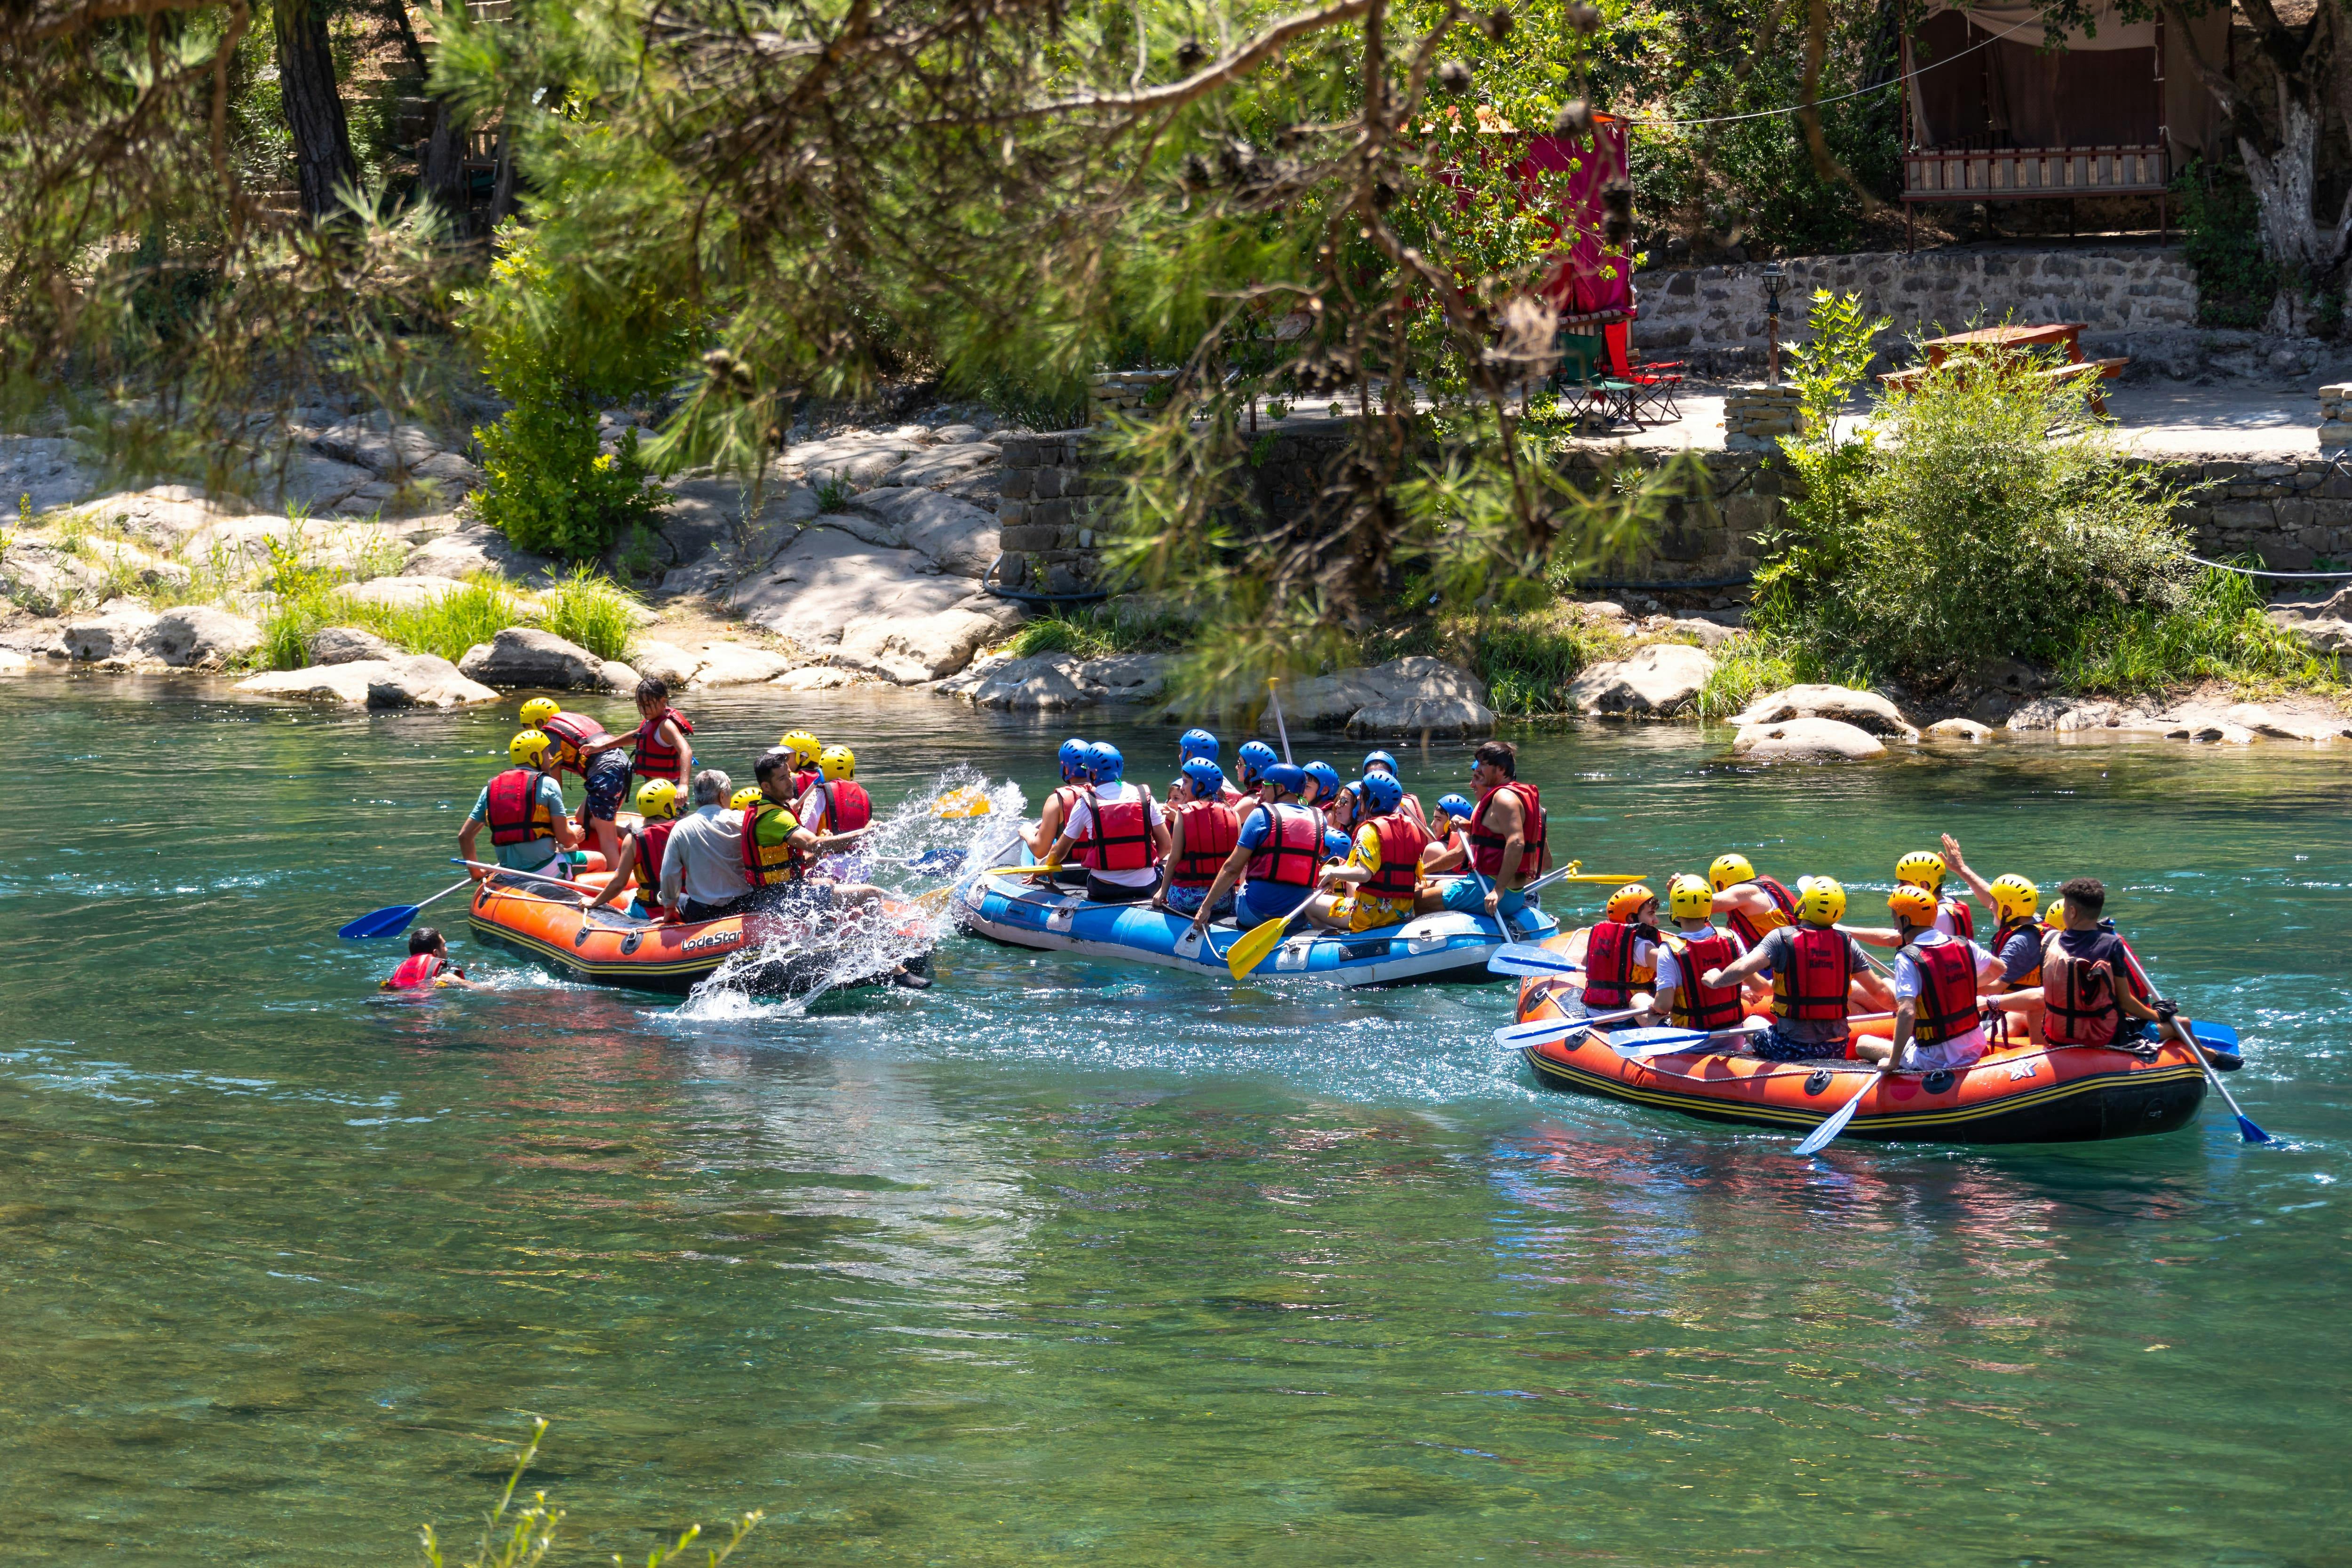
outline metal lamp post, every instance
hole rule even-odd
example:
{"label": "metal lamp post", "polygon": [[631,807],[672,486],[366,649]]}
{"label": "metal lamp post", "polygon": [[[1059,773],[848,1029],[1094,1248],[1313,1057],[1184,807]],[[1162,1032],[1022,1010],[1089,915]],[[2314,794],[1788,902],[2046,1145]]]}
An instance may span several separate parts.
{"label": "metal lamp post", "polygon": [[1768,288],[1767,382],[1777,386],[1780,382],[1780,287],[1785,274],[1778,260],[1766,264],[1763,275]]}

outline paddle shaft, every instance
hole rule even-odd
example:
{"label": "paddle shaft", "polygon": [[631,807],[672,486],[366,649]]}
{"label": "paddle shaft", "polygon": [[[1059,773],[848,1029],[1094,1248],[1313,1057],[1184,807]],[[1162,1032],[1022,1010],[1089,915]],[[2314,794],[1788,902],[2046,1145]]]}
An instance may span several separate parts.
{"label": "paddle shaft", "polygon": [[2242,1137],[2250,1144],[2275,1141],[2246,1115],[2212,1066],[2206,1059],[2203,1050],[2197,1041],[2189,1021],[2177,1015],[2167,1022],[2179,1041],[2198,1063],[2213,1088],[2219,1092],[2241,1125]]}
{"label": "paddle shaft", "polygon": [[389,906],[367,914],[345,924],[338,935],[348,935],[352,926],[396,914],[402,916],[396,923],[386,922],[383,929],[349,936],[348,939],[366,939],[376,936],[394,935],[405,928],[425,907],[471,883],[475,880],[469,876],[415,904]]}
{"label": "paddle shaft", "polygon": [[578,895],[586,896],[590,890],[583,888],[571,879],[553,877],[536,873],[526,872],[487,862],[478,862],[453,857],[454,862],[510,877],[549,883],[569,889]]}
{"label": "paddle shaft", "polygon": [[1286,765],[1293,762],[1292,750],[1280,706],[1277,678],[1268,677],[1270,708],[1275,721]]}

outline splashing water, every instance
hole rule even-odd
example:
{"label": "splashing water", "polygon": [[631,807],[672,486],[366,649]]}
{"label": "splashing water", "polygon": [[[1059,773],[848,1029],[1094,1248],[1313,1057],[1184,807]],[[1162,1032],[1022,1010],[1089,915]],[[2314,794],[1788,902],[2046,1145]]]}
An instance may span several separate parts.
{"label": "splashing water", "polygon": [[977,768],[965,764],[948,770],[875,822],[852,854],[827,857],[823,873],[844,883],[865,883],[883,890],[883,905],[796,912],[761,922],[759,947],[740,950],[694,988],[677,1016],[693,1021],[734,1019],[772,1007],[798,1015],[834,991],[885,979],[901,969],[918,970],[938,939],[953,925],[946,893],[962,878],[1019,852],[1018,825],[1026,800],[1017,783],[991,785]]}

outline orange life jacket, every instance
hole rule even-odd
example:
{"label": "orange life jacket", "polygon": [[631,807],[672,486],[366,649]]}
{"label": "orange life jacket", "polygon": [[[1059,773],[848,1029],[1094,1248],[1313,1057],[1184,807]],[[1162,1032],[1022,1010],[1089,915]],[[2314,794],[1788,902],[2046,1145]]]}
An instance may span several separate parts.
{"label": "orange life jacket", "polygon": [[557,744],[557,766],[584,776],[588,747],[609,743],[612,737],[599,722],[589,716],[567,711],[561,711],[537,727]]}
{"label": "orange life jacket", "polygon": [[[806,873],[806,855],[790,841],[790,832],[800,825],[791,812],[765,799],[753,801],[744,809],[740,831],[740,853],[750,884],[754,888],[800,881]],[[764,846],[757,841],[755,829],[760,821],[771,813],[782,817],[788,830],[784,842]]]}
{"label": "orange life jacket", "polygon": [[661,820],[646,823],[632,834],[638,849],[633,874],[636,884],[645,894],[646,903],[651,904],[658,898],[661,865],[667,841],[677,823],[672,820]]}
{"label": "orange life jacket", "polygon": [[1129,799],[1107,805],[1098,795],[1090,802],[1090,825],[1086,836],[1076,841],[1073,850],[1079,863],[1097,872],[1129,872],[1148,869],[1159,862],[1159,852],[1150,824],[1151,800],[1149,789],[1138,784]]}
{"label": "orange life jacket", "polygon": [[1247,865],[1247,879],[1250,883],[1301,888],[1313,885],[1321,869],[1324,825],[1323,813],[1313,808],[1284,803],[1259,802],[1255,810],[1271,814],[1269,829]]}
{"label": "orange life jacket", "polygon": [[634,736],[633,774],[643,777],[676,779],[688,756],[661,737],[660,732],[664,720],[675,721],[681,737],[690,736],[694,729],[687,716],[671,706],[659,716],[640,725]]}
{"label": "orange life jacket", "polygon": [[2114,962],[2105,942],[2095,946],[2095,958],[2080,957],[2067,952],[2061,944],[2062,932],[2052,931],[2043,941],[2042,976],[2044,1001],[2044,1039],[2053,1046],[2108,1046],[2116,1041],[2123,1020],[2116,994],[2118,983]]}
{"label": "orange life jacket", "polygon": [[[2003,956],[2010,942],[2017,936],[2030,931],[2035,935],[2037,951],[2048,932],[2037,915],[2028,915],[2004,922],[1998,927],[1991,949],[1997,956]],[[2015,988],[2027,988],[2041,985],[2041,959],[2037,956],[2034,967],[2011,984]]]}
{"label": "orange life jacket", "polygon": [[1588,932],[1584,963],[1587,979],[1582,990],[1582,999],[1589,1008],[1623,1008],[1636,989],[1645,988],[1654,980],[1654,963],[1645,969],[1635,965],[1635,949],[1642,939],[1656,940],[1654,929],[1629,923],[1603,920],[1595,923]]}
{"label": "orange life jacket", "polygon": [[849,832],[866,825],[873,820],[870,796],[853,779],[824,782],[820,787],[824,803],[824,831],[827,833]]}
{"label": "orange life jacket", "polygon": [[1948,915],[1952,928],[1951,935],[1963,939],[1972,939],[1974,932],[1972,908],[1969,903],[1956,898],[1939,899],[1939,911]]}
{"label": "orange life jacket", "polygon": [[428,988],[434,985],[446,966],[442,958],[433,953],[409,955],[391,977],[380,983],[380,989],[389,991]]}

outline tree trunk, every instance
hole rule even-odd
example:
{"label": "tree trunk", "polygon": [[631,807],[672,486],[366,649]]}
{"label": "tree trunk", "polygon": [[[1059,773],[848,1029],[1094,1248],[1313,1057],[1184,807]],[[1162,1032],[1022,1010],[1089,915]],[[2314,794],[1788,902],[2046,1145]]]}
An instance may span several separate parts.
{"label": "tree trunk", "polygon": [[278,0],[273,8],[273,26],[279,67],[282,107],[294,141],[302,211],[312,219],[325,218],[338,208],[340,190],[357,183],[358,173],[336,77],[323,0]]}
{"label": "tree trunk", "polygon": [[421,172],[423,194],[457,223],[467,211],[469,199],[467,172],[463,164],[469,122],[465,111],[451,99],[435,99],[433,122]]}

